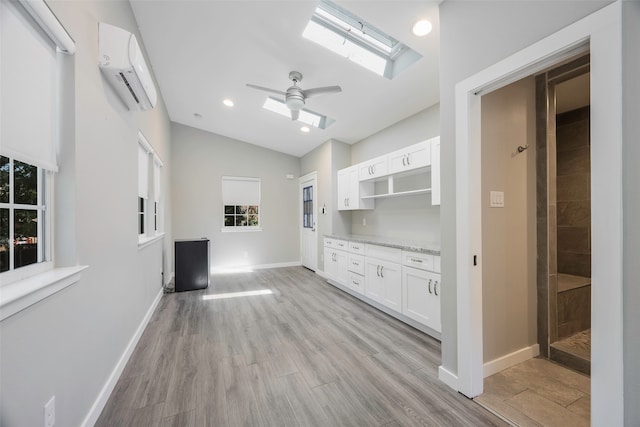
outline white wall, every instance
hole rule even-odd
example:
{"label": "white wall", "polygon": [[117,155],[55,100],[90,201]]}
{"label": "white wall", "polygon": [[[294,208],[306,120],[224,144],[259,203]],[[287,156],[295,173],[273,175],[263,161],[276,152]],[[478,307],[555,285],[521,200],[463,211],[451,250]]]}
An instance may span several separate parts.
{"label": "white wall", "polygon": [[[456,188],[455,175],[456,171],[455,146],[455,84],[523,48],[601,8],[610,2],[588,1],[556,2],[530,1],[507,2],[501,1],[446,1],[440,5],[441,43],[440,49],[441,139],[441,172],[442,202],[441,206],[442,260],[442,281],[456,284]],[[453,373],[457,373],[457,330],[456,311],[457,290],[452,287],[450,292],[442,295],[442,364],[445,369]]]}
{"label": "white wall", "polygon": [[637,184],[640,180],[640,169],[637,164],[640,157],[640,145],[637,140],[640,133],[640,122],[637,115],[640,110],[640,53],[637,48],[640,37],[640,2],[634,1],[623,2],[623,83],[624,87],[623,96],[623,198],[624,217],[623,221],[624,237],[623,279],[624,287],[624,367],[625,379],[624,388],[625,426],[640,426],[640,406],[637,399],[640,394],[640,325],[640,311],[637,306],[640,299],[640,287],[637,282],[640,275],[640,264],[637,257],[640,252],[640,228],[637,223],[640,216],[640,196],[637,189]]}
{"label": "white wall", "polygon": [[[73,98],[66,104],[64,134],[59,160],[60,178],[56,184],[56,264],[63,265],[85,264],[89,266],[78,283],[0,322],[0,394],[0,426],[38,426],[43,424],[43,406],[52,395],[56,395],[56,426],[76,426],[82,423],[148,310],[161,291],[162,259],[170,258],[171,224],[170,212],[166,212],[167,237],[139,251],[137,242],[137,133],[140,128],[165,162],[164,179],[167,183],[171,171],[168,115],[161,99],[155,110],[142,113],[128,111],[107,86],[98,69],[98,21],[104,21],[122,27],[137,34],[137,27],[128,2],[80,2],[48,1],[49,5],[76,42],[77,54],[65,60],[65,66],[75,79],[65,90],[64,95]],[[170,204],[169,193],[164,192],[165,201]]]}
{"label": "white wall", "polygon": [[[374,210],[363,210],[346,213],[341,215],[351,215],[351,230],[353,234],[379,236],[400,239],[407,241],[431,242],[437,245],[440,241],[440,211],[439,206],[432,206],[430,194],[383,199],[376,199]],[[354,164],[374,158],[416,143],[439,135],[440,123],[440,111],[438,103],[387,128],[360,141],[351,147],[351,162]],[[408,179],[416,181],[430,178],[425,175],[417,175]]]}
{"label": "white wall", "polygon": [[[211,267],[255,266],[300,262],[299,239],[299,221],[298,178],[300,174],[299,158],[172,122],[172,162],[175,172],[171,181],[173,206],[174,235],[176,239],[185,239],[206,237],[211,240]],[[222,232],[223,208],[221,196],[221,176],[257,177],[261,179],[261,195],[260,218],[262,231],[242,232]],[[295,179],[287,179],[286,174],[292,174]]]}
{"label": "white wall", "polygon": [[[483,350],[485,363],[537,343],[536,240],[536,139],[535,78],[529,77],[482,97],[482,211],[483,259],[482,263],[483,303]],[[504,191],[505,208],[490,208],[490,191]],[[518,145],[530,147],[522,153],[517,153]]]}

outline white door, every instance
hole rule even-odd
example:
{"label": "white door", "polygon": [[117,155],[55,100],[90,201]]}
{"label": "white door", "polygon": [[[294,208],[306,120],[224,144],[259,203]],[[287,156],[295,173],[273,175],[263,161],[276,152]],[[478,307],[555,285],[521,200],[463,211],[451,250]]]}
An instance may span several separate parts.
{"label": "white door", "polygon": [[316,217],[317,211],[316,207],[317,185],[317,173],[313,172],[300,178],[299,182],[300,206],[301,219],[300,223],[301,229],[300,237],[301,241],[301,264],[315,272],[317,268],[317,248],[318,244],[316,228]]}

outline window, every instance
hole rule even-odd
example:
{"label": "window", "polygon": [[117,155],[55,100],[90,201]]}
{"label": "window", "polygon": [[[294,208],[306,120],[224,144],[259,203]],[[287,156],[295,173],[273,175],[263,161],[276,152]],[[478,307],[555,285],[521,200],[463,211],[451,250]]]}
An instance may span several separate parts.
{"label": "window", "polygon": [[314,221],[313,220],[313,186],[303,187],[303,228],[313,228]]}
{"label": "window", "polygon": [[421,58],[420,54],[381,31],[347,10],[327,0],[321,0],[303,33],[303,37],[315,42],[336,53],[381,76],[392,79]]}
{"label": "window", "polygon": [[4,156],[0,156],[0,272],[5,272],[41,262],[45,260],[46,256],[44,240],[46,211],[45,206],[44,178],[45,172],[36,166],[21,162]]}
{"label": "window", "polygon": [[149,166],[150,156],[152,149],[148,142],[142,133],[139,131],[138,160],[138,230],[139,240],[146,238],[146,224],[147,218],[146,213],[147,205],[147,201],[149,197]]}
{"label": "window", "polygon": [[162,192],[161,185],[162,170],[163,164],[159,157],[155,154],[153,155],[154,165],[153,171],[154,179],[154,194],[153,217],[153,229],[156,235],[157,234],[161,233],[162,229],[161,222],[162,218],[160,217],[161,207],[160,209],[161,200],[161,196]]}
{"label": "window", "polygon": [[[163,163],[143,134],[139,130],[138,135],[138,190],[137,207],[138,239],[139,245],[147,243],[151,241],[157,236],[162,235],[162,207],[161,202],[162,190],[161,186],[162,180],[162,171]],[[153,166],[150,168],[151,161]]]}
{"label": "window", "polygon": [[[299,114],[298,121],[302,122],[321,129],[325,129],[336,121],[335,120],[326,116],[314,112],[306,109],[300,109]],[[283,101],[272,97],[267,97],[265,102],[263,108],[289,118],[291,117],[291,112]]]}
{"label": "window", "polygon": [[44,1],[0,1],[0,62],[2,66],[2,77],[0,81],[0,133],[0,272],[2,285],[9,285],[53,268],[51,250],[52,244],[50,200],[53,186],[53,173],[58,171],[56,154],[59,123],[60,97],[59,91],[61,83],[59,69],[60,55],[75,53],[75,44]]}
{"label": "window", "polygon": [[234,177],[224,176],[222,180],[223,222],[223,231],[256,231],[261,230],[260,225],[260,190],[261,182],[259,178]]}

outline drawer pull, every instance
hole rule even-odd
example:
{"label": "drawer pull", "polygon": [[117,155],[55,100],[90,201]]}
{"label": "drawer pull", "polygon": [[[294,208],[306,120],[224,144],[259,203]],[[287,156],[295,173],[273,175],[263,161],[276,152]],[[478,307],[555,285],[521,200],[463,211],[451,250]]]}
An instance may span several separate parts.
{"label": "drawer pull", "polygon": [[423,260],[414,258],[411,258],[411,260],[412,262],[421,263],[423,262]]}
{"label": "drawer pull", "polygon": [[355,250],[359,250],[360,249],[359,246],[355,246],[355,245],[351,247]]}

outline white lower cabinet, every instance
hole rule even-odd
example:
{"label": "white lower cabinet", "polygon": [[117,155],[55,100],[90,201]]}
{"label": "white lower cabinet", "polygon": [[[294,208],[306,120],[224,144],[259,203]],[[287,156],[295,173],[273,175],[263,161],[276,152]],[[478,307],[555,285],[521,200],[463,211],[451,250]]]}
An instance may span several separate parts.
{"label": "white lower cabinet", "polygon": [[348,262],[348,253],[344,251],[326,247],[324,249],[324,270],[328,277],[342,285],[346,285],[349,279]]}
{"label": "white lower cabinet", "polygon": [[395,263],[370,257],[365,257],[365,295],[375,301],[398,312],[401,310],[402,296],[401,273],[401,266]]}
{"label": "white lower cabinet", "polygon": [[402,266],[402,288],[403,293],[402,308],[402,313],[406,316],[438,332],[441,332],[441,321],[440,298],[441,287],[439,274],[412,267]]}
{"label": "white lower cabinet", "polygon": [[440,296],[441,291],[440,274],[440,256],[403,250],[395,247],[350,241],[332,238],[324,238],[324,272],[331,281],[347,290],[352,291],[355,296],[362,295],[390,310],[388,313],[406,322],[414,321],[429,328],[424,332],[434,331],[439,334],[441,330],[441,319]]}

